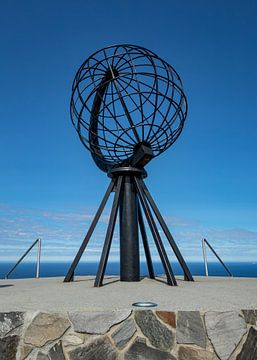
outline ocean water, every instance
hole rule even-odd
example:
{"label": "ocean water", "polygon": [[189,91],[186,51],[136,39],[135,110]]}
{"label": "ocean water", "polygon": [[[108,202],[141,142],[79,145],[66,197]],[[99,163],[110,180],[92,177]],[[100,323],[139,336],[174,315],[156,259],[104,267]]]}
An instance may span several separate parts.
{"label": "ocean water", "polygon": [[[237,277],[253,277],[257,278],[257,262],[228,262],[226,265],[233,275]],[[46,277],[65,276],[71,263],[69,262],[42,262],[40,269],[40,277]],[[31,278],[35,277],[36,269],[36,263],[28,262],[24,262],[19,265],[9,278]],[[99,264],[90,262],[89,263],[81,262],[78,266],[75,275],[95,275]],[[208,262],[209,276],[227,276],[226,272],[220,263],[216,262]],[[187,263],[192,274],[196,276],[205,275],[203,262],[189,262]],[[107,264],[106,275],[119,275],[119,263],[111,262]],[[15,263],[3,262],[0,265],[0,277],[2,280]],[[155,261],[154,265],[155,273],[160,275],[164,273],[163,268],[161,263]],[[182,275],[183,273],[178,263],[171,263],[175,275]],[[141,263],[141,276],[148,275],[146,263]]]}

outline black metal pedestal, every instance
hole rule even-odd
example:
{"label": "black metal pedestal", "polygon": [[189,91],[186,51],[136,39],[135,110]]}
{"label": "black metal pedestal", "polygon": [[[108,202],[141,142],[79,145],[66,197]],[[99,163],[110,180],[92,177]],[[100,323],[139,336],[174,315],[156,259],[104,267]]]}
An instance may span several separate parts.
{"label": "black metal pedestal", "polygon": [[168,285],[177,285],[171,266],[152,213],[152,210],[159,223],[183,270],[185,280],[190,281],[194,280],[166,224],[143,181],[146,176],[146,172],[142,169],[130,167],[121,167],[112,170],[109,175],[112,179],[110,184],[81,246],[63,282],[73,281],[74,276],[74,272],[81,257],[89,241],[109,197],[111,192],[115,192],[111,213],[99,266],[96,277],[94,286],[98,287],[102,285],[109,254],[118,211],[120,219],[120,281],[140,281],[139,235],[139,228],[141,235],[144,249],[150,278],[155,279],[153,266],[143,218],[142,209],[148,223],[166,275]]}
{"label": "black metal pedestal", "polygon": [[123,184],[120,197],[119,209],[120,221],[120,281],[140,281],[140,268],[139,247],[138,224],[138,200],[134,182],[132,176],[124,176]]}

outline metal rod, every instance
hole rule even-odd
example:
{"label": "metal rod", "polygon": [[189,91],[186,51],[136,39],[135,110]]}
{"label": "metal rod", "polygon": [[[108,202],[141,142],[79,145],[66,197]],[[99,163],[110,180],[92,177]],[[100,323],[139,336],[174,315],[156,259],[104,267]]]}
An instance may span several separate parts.
{"label": "metal rod", "polygon": [[229,270],[222,260],[221,259],[217,253],[206,239],[204,239],[204,241],[208,246],[214,254],[218,259],[225,269],[230,276],[233,277],[233,275]]}
{"label": "metal rod", "polygon": [[205,275],[208,276],[209,276],[208,271],[207,257],[206,254],[206,248],[204,239],[202,239],[202,245],[203,255],[204,261],[205,271]]}
{"label": "metal rod", "polygon": [[38,242],[38,246],[37,261],[36,276],[36,278],[39,278],[40,276],[40,265],[41,249],[41,240],[39,237]]}
{"label": "metal rod", "polygon": [[125,113],[130,125],[136,139],[139,144],[141,142],[140,138],[136,129],[133,121],[131,117],[122,95],[121,95],[116,79],[112,68],[109,63],[109,67],[112,75],[114,85],[118,95],[120,101]]}
{"label": "metal rod", "polygon": [[68,282],[73,281],[74,276],[74,272],[80,259],[83,254],[86,247],[95,228],[101,215],[103,210],[110,195],[114,187],[114,180],[112,179],[111,183],[110,183],[102,201],[91,224],[85,237],[72,263],[64,280],[64,282]]}
{"label": "metal rod", "polygon": [[146,186],[142,180],[139,180],[139,181],[147,199],[150,204],[153,211],[165,234],[169,243],[173,250],[183,270],[185,278],[185,280],[190,281],[194,281],[194,280],[188,267],[187,266],[185,261],[179,249],[176,244],[176,243],[167,226],[163,218],[154,201],[151,195]]}
{"label": "metal rod", "polygon": [[38,238],[29,248],[19,259],[16,263],[7,274],[6,273],[5,279],[8,279],[9,276],[17,267],[26,256],[36,244],[39,240]]}
{"label": "metal rod", "polygon": [[139,225],[141,233],[144,248],[147,264],[148,268],[149,276],[151,279],[155,279],[154,270],[152,262],[151,255],[148,242],[147,240],[147,236],[145,227],[142,214],[141,208],[139,202],[138,204],[138,217]]}
{"label": "metal rod", "polygon": [[103,280],[104,275],[106,267],[112,240],[115,224],[117,216],[119,202],[123,177],[119,176],[117,183],[117,185],[115,191],[115,195],[113,203],[109,222],[103,249],[97,273],[95,280],[94,287],[98,287],[102,286]]}
{"label": "metal rod", "polygon": [[148,204],[144,195],[144,193],[141,187],[141,183],[135,176],[134,178],[137,189],[141,203],[151,230],[155,243],[165,271],[167,278],[167,284],[169,285],[176,286],[177,284],[176,280],[174,275],[170,264],[164,247],[161,240],[160,236],[152,215]]}

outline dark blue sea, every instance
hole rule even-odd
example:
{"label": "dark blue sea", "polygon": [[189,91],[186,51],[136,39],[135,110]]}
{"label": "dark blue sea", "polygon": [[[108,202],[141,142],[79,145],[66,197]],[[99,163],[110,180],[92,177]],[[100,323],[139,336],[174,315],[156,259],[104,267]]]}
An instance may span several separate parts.
{"label": "dark blue sea", "polygon": [[[237,277],[253,277],[257,278],[257,262],[228,262],[226,265],[233,275]],[[41,262],[40,277],[47,277],[64,276],[67,272],[71,262]],[[36,263],[28,262],[24,262],[19,265],[9,278],[31,278],[35,277],[36,267]],[[90,263],[80,262],[76,271],[76,275],[95,275],[97,271],[98,263],[88,262]],[[219,262],[208,262],[209,276],[227,276],[226,272]],[[192,274],[196,276],[205,275],[204,268],[204,264],[201,262],[189,262],[188,265]],[[119,275],[119,263],[111,262],[107,265],[106,275]],[[15,263],[4,262],[0,262],[0,278],[4,278],[7,273]],[[160,275],[164,273],[161,263],[156,262],[154,265],[155,273]],[[180,267],[177,263],[171,263],[175,275],[182,275],[182,271]],[[141,263],[141,276],[147,275],[147,267],[145,263]]]}

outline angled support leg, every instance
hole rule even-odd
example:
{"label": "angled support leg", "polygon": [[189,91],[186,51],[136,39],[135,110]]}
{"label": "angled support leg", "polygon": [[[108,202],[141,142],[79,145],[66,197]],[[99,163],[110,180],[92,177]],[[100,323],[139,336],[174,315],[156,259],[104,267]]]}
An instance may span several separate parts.
{"label": "angled support leg", "polygon": [[142,206],[144,211],[151,230],[155,243],[165,271],[167,278],[167,284],[172,286],[176,286],[177,284],[176,280],[169,262],[165,249],[163,245],[157,228],[152,215],[148,204],[145,197],[141,184],[140,180],[135,177],[134,176],[136,186]]}
{"label": "angled support leg", "polygon": [[80,259],[83,254],[92,234],[98,222],[103,210],[110,195],[114,187],[114,181],[113,179],[108,187],[103,199],[92,222],[84,239],[74,259],[66,276],[64,280],[64,282],[69,282],[73,280],[74,276],[74,272],[77,266]]}
{"label": "angled support leg", "polygon": [[94,287],[98,287],[102,286],[103,280],[104,275],[108,259],[110,249],[114,230],[116,221],[119,203],[120,196],[123,177],[119,176],[116,187],[115,191],[115,195],[112,207],[110,218],[106,235],[103,249],[97,273],[95,280]]}
{"label": "angled support leg", "polygon": [[138,204],[138,217],[139,225],[141,233],[144,248],[147,264],[148,268],[149,276],[151,279],[155,279],[153,264],[152,263],[150,251],[148,243],[147,236],[143,219],[141,208],[139,202]]}
{"label": "angled support leg", "polygon": [[180,251],[177,246],[175,241],[168,228],[154,201],[149,192],[146,186],[142,180],[139,180],[140,184],[143,189],[145,195],[151,207],[167,238],[183,270],[184,274],[185,280],[190,281],[194,281],[194,280],[188,267],[187,266],[185,261]]}

